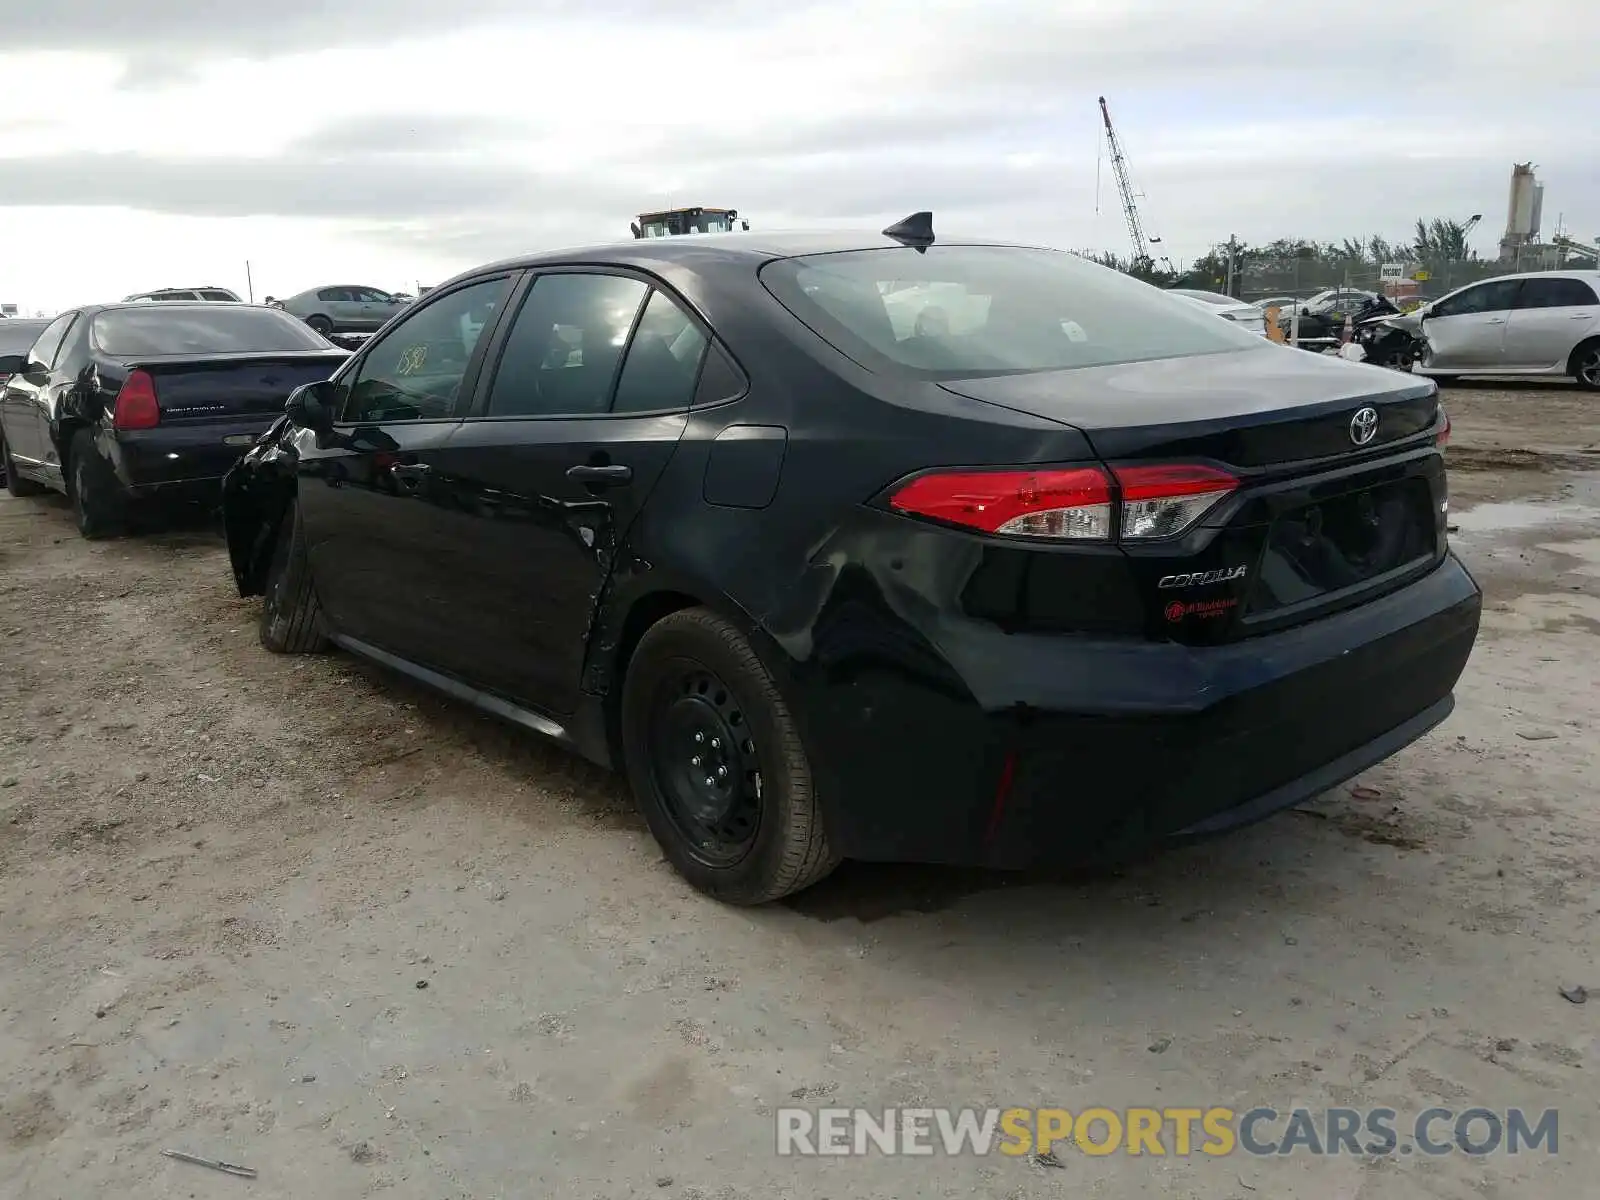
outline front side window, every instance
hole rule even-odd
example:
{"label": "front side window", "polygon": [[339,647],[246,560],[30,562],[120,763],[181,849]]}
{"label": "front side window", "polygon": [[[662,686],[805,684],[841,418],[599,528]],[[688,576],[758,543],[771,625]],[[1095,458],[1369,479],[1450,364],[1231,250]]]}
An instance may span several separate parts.
{"label": "front side window", "polygon": [[944,378],[1076,368],[1233,351],[1268,352],[1266,341],[1182,299],[1069,253],[1013,247],[934,245],[923,254],[910,247],[803,256],[769,263],[760,278],[779,301],[822,338],[870,370]]}
{"label": "front side window", "polygon": [[592,415],[607,412],[627,339],[649,288],[637,279],[597,273],[540,275],[526,295],[506,339],[489,393],[488,416],[525,416]]}
{"label": "front side window", "polygon": [[1508,310],[1513,307],[1521,281],[1515,280],[1496,280],[1475,285],[1441,301],[1436,307],[1432,315],[1442,317],[1480,314]]}
{"label": "front side window", "polygon": [[341,418],[344,423],[369,423],[448,418],[454,411],[480,338],[503,302],[509,284],[506,278],[495,278],[460,288],[409,314],[365,351],[352,379]]}
{"label": "front side window", "polygon": [[370,288],[354,289],[356,298],[365,303],[383,303],[388,301],[390,297],[386,294]]}

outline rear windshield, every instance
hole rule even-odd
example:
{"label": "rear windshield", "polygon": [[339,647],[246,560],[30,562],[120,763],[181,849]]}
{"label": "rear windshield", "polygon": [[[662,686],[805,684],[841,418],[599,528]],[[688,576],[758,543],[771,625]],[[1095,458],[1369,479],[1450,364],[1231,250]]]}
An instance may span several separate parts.
{"label": "rear windshield", "polygon": [[192,304],[107,310],[94,316],[90,334],[97,349],[118,357],[196,353],[308,351],[330,349],[332,345],[303,323],[276,310],[232,305]]}
{"label": "rear windshield", "polygon": [[46,321],[15,319],[0,319],[0,355],[22,354],[29,350],[50,322]]}
{"label": "rear windshield", "polygon": [[1232,351],[1263,349],[1263,339],[1134,279],[1069,253],[1016,247],[935,245],[922,254],[910,247],[814,255],[775,261],[764,268],[760,277],[771,292],[818,335],[870,370],[944,378],[1096,366]]}

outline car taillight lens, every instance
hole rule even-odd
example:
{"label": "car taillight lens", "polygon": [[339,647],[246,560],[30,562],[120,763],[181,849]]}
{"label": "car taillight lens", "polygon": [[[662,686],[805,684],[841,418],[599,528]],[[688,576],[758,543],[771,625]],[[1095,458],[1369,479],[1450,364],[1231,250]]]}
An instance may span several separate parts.
{"label": "car taillight lens", "polygon": [[1447,412],[1440,411],[1444,422],[1443,426],[1436,437],[1436,444],[1440,446],[1445,446],[1449,442],[1451,434],[1451,423]]}
{"label": "car taillight lens", "polygon": [[1099,467],[1023,471],[939,472],[915,478],[893,494],[889,504],[898,511],[945,521],[996,534],[1082,540],[1107,540],[1111,535],[1111,481]]}
{"label": "car taillight lens", "polygon": [[133,430],[153,428],[160,423],[160,413],[155,383],[152,377],[143,370],[135,370],[129,374],[116,397],[113,414],[113,425],[116,430]]}
{"label": "car taillight lens", "polygon": [[1227,494],[1237,488],[1238,480],[1230,474],[1215,468],[1189,464],[1114,466],[1113,471],[1119,486],[1121,502],[1120,536],[1124,540],[1145,540],[1172,537],[1188,529]]}
{"label": "car taillight lens", "polygon": [[1239,483],[1235,477],[1216,468],[1184,464],[1115,467],[1110,474],[1098,467],[929,473],[911,480],[892,494],[888,503],[896,511],[956,524],[990,534],[1076,541],[1145,540],[1173,537],[1187,530]]}

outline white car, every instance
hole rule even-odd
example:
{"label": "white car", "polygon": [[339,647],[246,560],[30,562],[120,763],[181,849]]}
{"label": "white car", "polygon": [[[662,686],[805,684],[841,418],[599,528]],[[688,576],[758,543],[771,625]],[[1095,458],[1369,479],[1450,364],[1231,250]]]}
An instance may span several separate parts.
{"label": "white car", "polygon": [[1502,276],[1468,285],[1422,307],[1409,315],[1426,344],[1424,357],[1414,370],[1444,382],[1458,375],[1488,376],[1500,375],[1573,377],[1585,389],[1600,390],[1600,270],[1572,270]]}
{"label": "white car", "polygon": [[124,298],[124,302],[208,302],[243,303],[242,298],[234,292],[228,289],[208,285],[194,288],[171,288],[130,295]]}
{"label": "white car", "polygon": [[1173,288],[1168,289],[1169,293],[1205,306],[1216,315],[1236,323],[1250,331],[1264,337],[1266,333],[1264,311],[1257,306],[1226,295],[1197,290]]}

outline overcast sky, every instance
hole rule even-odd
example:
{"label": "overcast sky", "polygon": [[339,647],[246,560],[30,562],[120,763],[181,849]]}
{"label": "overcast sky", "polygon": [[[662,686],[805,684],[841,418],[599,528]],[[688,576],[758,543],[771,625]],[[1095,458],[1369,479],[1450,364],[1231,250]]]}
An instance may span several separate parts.
{"label": "overcast sky", "polygon": [[1592,0],[1382,0],[1316,4],[1258,0],[862,0],[847,4],[783,0],[128,0],[4,0],[0,31],[0,299],[50,310],[168,284],[214,283],[245,291],[249,259],[257,298],[337,281],[409,290],[504,253],[624,237],[632,215],[649,207],[700,203],[736,207],[757,227],[880,226],[919,207],[933,209],[937,227],[1078,248],[1129,249],[1101,138],[1096,96],[1107,95],[1140,190],[1146,227],[1175,260],[1189,260],[1232,232],[1253,243],[1284,236],[1406,235],[1418,216],[1485,214],[1473,245],[1490,253],[1503,228],[1511,162],[1533,160],[1545,185],[1545,234],[1563,212],[1569,233],[1589,241],[1600,228],[1600,24]]}

